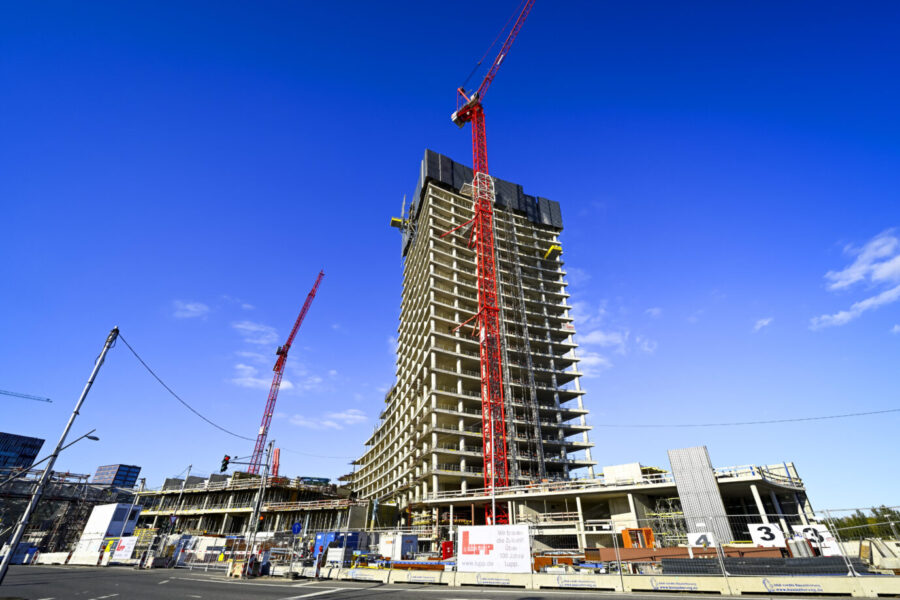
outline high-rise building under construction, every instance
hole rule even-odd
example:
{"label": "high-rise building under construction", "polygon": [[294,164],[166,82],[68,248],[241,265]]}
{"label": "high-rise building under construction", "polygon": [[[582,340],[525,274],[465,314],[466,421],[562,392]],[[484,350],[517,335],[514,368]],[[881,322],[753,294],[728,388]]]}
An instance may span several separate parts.
{"label": "high-rise building under construction", "polygon": [[[473,218],[472,170],[435,152],[426,151],[407,217],[392,221],[403,233],[404,278],[398,339],[396,381],[385,397],[385,408],[353,475],[353,488],[361,497],[391,499],[405,506],[440,492],[464,492],[484,486],[479,343],[471,320],[477,310],[475,250],[469,247],[470,227],[450,231]],[[567,480],[574,469],[586,469],[585,476],[594,477],[583,396],[573,326],[559,236],[563,226],[558,202],[525,194],[521,186],[495,178],[494,232],[501,322],[504,393],[509,484],[513,486],[550,480]]]}

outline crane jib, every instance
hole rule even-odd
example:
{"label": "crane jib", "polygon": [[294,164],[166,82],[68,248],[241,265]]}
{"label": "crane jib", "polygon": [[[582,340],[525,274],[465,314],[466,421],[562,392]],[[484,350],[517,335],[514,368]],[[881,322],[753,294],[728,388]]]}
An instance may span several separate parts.
{"label": "crane jib", "polygon": [[287,357],[293,340],[309,309],[324,275],[324,271],[320,271],[304,303],[285,344],[276,351],[278,358],[273,369],[275,373],[273,379],[253,453],[249,462],[248,472],[252,474],[258,473],[261,465],[263,452],[282,379]]}

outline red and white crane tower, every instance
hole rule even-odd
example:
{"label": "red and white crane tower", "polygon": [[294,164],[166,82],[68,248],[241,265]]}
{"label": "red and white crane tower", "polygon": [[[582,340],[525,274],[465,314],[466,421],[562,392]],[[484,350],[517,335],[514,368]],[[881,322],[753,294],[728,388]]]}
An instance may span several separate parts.
{"label": "red and white crane tower", "polygon": [[315,296],[321,281],[324,276],[324,271],[320,271],[311,290],[308,295],[296,320],[285,344],[276,350],[277,359],[273,369],[274,375],[254,450],[249,465],[248,472],[254,474],[259,472],[270,424],[278,395],[289,350]]}
{"label": "red and white crane tower", "polygon": [[[472,126],[474,180],[473,184],[474,210],[472,242],[476,249],[478,305],[477,319],[480,345],[483,450],[485,489],[493,493],[496,488],[508,487],[508,462],[506,440],[501,339],[497,293],[493,224],[494,184],[489,175],[488,168],[483,99],[499,68],[508,53],[533,5],[535,0],[525,0],[523,7],[493,63],[477,90],[469,96],[462,87],[457,89],[458,105],[451,118],[461,128],[470,121]],[[508,510],[492,503],[486,506],[486,522],[492,524],[504,524],[509,522]]]}

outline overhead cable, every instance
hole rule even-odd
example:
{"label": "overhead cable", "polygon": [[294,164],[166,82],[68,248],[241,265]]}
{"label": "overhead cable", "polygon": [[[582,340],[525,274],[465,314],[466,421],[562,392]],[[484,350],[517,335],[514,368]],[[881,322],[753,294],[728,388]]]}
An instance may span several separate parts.
{"label": "overhead cable", "polygon": [[[234,437],[248,441],[255,441],[256,438],[247,437],[233,432],[219,425],[208,418],[195,409],[171,389],[149,366],[120,333],[119,337],[135,357],[141,364],[172,396],[193,413],[214,427]],[[296,454],[315,458],[338,459],[352,459],[356,457],[342,456],[329,456],[319,455],[297,451],[286,448],[280,448],[284,451]]]}
{"label": "overhead cable", "polygon": [[171,395],[192,412],[199,417],[214,427],[234,437],[249,441],[255,441],[255,438],[247,437],[233,432],[219,425],[208,418],[195,409],[174,392],[148,365],[120,333],[119,337],[132,353],[135,357],[145,368]]}
{"label": "overhead cable", "polygon": [[823,416],[751,421],[712,423],[678,424],[595,424],[594,427],[619,428],[678,428],[701,427],[719,427],[773,424],[834,419],[865,416],[890,413],[900,412],[900,408],[892,408],[883,410]]}

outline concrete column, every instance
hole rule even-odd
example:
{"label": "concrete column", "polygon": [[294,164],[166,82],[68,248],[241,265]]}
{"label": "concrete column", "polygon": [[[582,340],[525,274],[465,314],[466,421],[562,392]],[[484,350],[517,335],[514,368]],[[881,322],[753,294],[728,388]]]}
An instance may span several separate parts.
{"label": "concrete column", "polygon": [[431,483],[432,494],[436,493],[438,490],[438,476],[433,474],[432,479],[432,485]]}
{"label": "concrete column", "polygon": [[636,508],[633,495],[631,493],[627,493],[627,498],[630,514],[630,519],[634,522],[636,527],[639,527],[640,525]]}
{"label": "concrete column", "polygon": [[784,517],[785,516],[782,509],[781,505],[774,490],[770,490],[770,497],[776,512],[779,518],[779,522],[782,530],[785,534],[788,532],[787,523]]}
{"label": "concrete column", "polygon": [[805,505],[801,501],[799,495],[794,491],[794,498],[797,505],[798,511],[798,515],[803,525],[808,525],[809,523],[806,513],[806,509]]}
{"label": "concrete column", "polygon": [[468,482],[464,477],[461,482],[461,491],[463,494],[467,493]]}
{"label": "concrete column", "polygon": [[576,495],[575,499],[578,516],[578,527],[579,531],[578,535],[580,544],[580,551],[584,553],[586,546],[586,540],[585,529],[582,505],[580,495]]}
{"label": "concrete column", "polygon": [[750,488],[758,511],[763,523],[769,523],[769,521],[756,484],[751,484]]}

